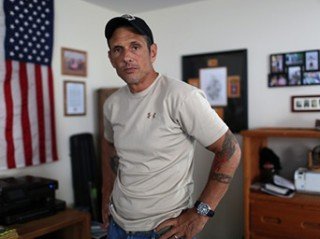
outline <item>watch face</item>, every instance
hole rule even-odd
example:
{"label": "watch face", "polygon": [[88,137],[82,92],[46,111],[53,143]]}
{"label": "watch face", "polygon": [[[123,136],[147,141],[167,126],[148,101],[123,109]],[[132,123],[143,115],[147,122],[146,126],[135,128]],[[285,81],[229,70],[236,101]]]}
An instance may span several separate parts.
{"label": "watch face", "polygon": [[205,216],[206,215],[207,215],[210,209],[208,205],[201,202],[198,206],[197,208],[197,212],[200,214]]}

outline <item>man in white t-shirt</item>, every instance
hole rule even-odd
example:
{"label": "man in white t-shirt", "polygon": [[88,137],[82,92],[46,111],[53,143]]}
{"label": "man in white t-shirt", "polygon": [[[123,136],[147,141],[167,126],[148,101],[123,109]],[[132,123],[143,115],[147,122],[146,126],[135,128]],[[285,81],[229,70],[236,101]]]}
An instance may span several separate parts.
{"label": "man in white t-shirt", "polygon": [[[102,169],[103,176],[102,197],[102,216],[104,225],[108,228],[108,239],[119,239],[126,238],[147,239],[158,238],[162,239],[177,238],[191,239],[202,230],[209,219],[214,215],[214,211],[227,190],[231,180],[240,160],[240,149],[237,141],[226,125],[209,105],[202,91],[181,81],[171,79],[154,71],[153,64],[157,55],[157,46],[154,41],[151,29],[141,18],[129,15],[125,15],[110,20],[106,25],[105,32],[109,48],[109,58],[119,77],[126,82],[126,86],[122,87],[108,98],[104,105],[104,121],[105,129],[104,133]],[[194,145],[196,141],[214,153],[215,155],[208,181],[202,193],[196,203],[192,206]],[[113,172],[111,165],[115,157],[118,161],[118,168]]]}

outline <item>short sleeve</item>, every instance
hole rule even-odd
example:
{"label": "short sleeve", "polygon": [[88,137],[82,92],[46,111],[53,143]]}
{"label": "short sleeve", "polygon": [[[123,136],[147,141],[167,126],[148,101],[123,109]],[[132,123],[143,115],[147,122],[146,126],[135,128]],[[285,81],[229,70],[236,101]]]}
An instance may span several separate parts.
{"label": "short sleeve", "polygon": [[195,89],[187,96],[178,108],[176,116],[176,120],[180,123],[182,128],[186,133],[194,138],[201,144],[205,147],[209,146],[216,141],[228,131],[228,127],[212,108],[206,98],[204,93],[200,89]]}

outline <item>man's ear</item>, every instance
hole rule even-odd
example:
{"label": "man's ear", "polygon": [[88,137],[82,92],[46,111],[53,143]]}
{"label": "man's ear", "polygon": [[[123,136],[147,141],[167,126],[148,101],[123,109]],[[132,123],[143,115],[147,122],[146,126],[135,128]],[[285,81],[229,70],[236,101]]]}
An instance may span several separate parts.
{"label": "man's ear", "polygon": [[111,56],[110,51],[109,49],[108,53],[108,57],[113,67],[115,67],[114,64],[114,63]]}
{"label": "man's ear", "polygon": [[157,53],[157,46],[154,42],[150,47],[150,52],[151,62],[154,63],[156,59]]}

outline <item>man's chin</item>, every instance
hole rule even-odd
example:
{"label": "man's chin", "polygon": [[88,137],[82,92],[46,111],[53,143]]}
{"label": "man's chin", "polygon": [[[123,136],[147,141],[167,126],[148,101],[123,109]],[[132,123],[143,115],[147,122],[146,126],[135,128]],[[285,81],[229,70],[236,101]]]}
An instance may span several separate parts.
{"label": "man's chin", "polygon": [[140,80],[136,78],[127,78],[123,80],[128,84],[136,84],[140,82]]}

